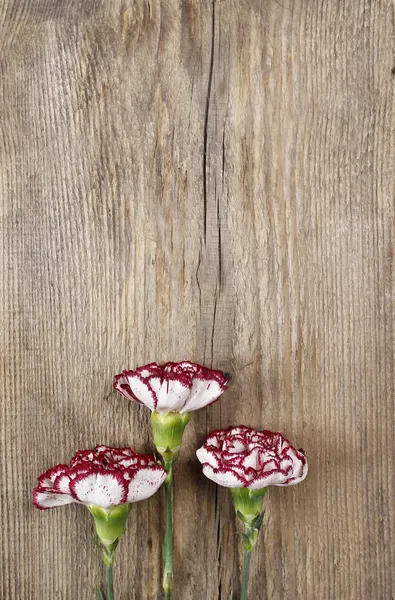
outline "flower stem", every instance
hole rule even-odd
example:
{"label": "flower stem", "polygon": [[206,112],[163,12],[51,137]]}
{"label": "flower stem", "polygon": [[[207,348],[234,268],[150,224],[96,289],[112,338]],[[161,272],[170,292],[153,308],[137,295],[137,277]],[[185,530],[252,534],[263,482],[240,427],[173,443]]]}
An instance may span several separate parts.
{"label": "flower stem", "polygon": [[106,569],[107,587],[107,600],[114,600],[113,576],[113,564],[108,564],[110,565],[106,565]]}
{"label": "flower stem", "polygon": [[[117,538],[112,544],[108,545],[101,543],[102,556],[103,560],[106,570],[107,594],[107,600],[114,600],[113,574],[114,553],[119,541]],[[98,596],[100,599],[99,590],[98,592]],[[100,591],[101,597],[102,595]]]}
{"label": "flower stem", "polygon": [[244,562],[243,569],[242,584],[240,600],[247,600],[248,596],[247,595],[248,584],[249,578],[249,574],[251,554],[251,550],[244,550]]}
{"label": "flower stem", "polygon": [[247,600],[248,596],[247,592],[248,590],[249,575],[251,554],[256,544],[262,524],[264,515],[262,511],[253,519],[244,520],[245,527],[244,544],[244,558],[241,593],[240,600]]}
{"label": "flower stem", "polygon": [[172,470],[173,460],[165,460],[165,469],[167,474],[164,485],[165,487],[165,512],[166,516],[165,527],[165,534],[162,547],[164,571],[163,574],[163,588],[166,600],[171,600],[171,593],[173,586],[173,572],[172,549]]}

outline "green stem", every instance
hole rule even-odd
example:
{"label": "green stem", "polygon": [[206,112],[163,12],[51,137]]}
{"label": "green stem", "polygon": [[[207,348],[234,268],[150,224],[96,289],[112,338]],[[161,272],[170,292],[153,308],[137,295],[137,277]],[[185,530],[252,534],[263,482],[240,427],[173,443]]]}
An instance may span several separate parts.
{"label": "green stem", "polygon": [[[101,543],[102,556],[103,560],[106,570],[107,594],[107,600],[114,600],[113,574],[114,553],[119,541],[117,538],[113,543],[109,545],[105,545]],[[98,591],[98,597],[100,598],[104,595]]]}
{"label": "green stem", "polygon": [[107,588],[107,600],[114,600],[113,576],[113,565],[109,563],[106,567]]}
{"label": "green stem", "polygon": [[165,513],[166,517],[165,524],[165,534],[162,547],[164,571],[163,574],[163,587],[166,600],[171,600],[171,592],[173,588],[173,572],[172,549],[172,470],[173,460],[165,460],[165,468],[167,475],[165,481]]}
{"label": "green stem", "polygon": [[249,574],[251,555],[251,550],[244,550],[244,562],[243,569],[242,584],[240,600],[247,600],[248,596],[247,595],[248,584],[249,578]]}

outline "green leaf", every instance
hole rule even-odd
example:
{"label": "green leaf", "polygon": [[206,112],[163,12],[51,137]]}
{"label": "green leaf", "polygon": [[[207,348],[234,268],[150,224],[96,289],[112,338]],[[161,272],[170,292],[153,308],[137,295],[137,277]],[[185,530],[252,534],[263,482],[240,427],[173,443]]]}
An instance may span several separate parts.
{"label": "green leaf", "polygon": [[97,600],[105,600],[105,598],[99,586],[96,587],[97,596]]}
{"label": "green leaf", "polygon": [[253,527],[258,530],[261,528],[264,517],[264,512],[263,512],[257,516],[253,523]]}

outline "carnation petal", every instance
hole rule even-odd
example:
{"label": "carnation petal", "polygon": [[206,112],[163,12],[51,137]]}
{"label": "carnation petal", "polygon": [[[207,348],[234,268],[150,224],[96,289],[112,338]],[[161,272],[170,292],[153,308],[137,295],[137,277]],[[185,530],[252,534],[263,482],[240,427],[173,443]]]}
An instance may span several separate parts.
{"label": "carnation petal", "polygon": [[136,398],[131,389],[128,380],[128,374],[133,372],[125,371],[115,376],[115,380],[113,386],[114,390],[115,389],[129,400],[134,402],[141,403],[141,401],[137,398]]}
{"label": "carnation petal", "polygon": [[144,378],[146,378],[156,376],[162,376],[163,371],[163,367],[154,362],[143,366],[136,369],[136,373],[138,373]]}
{"label": "carnation petal", "polygon": [[184,406],[180,412],[182,413],[195,411],[212,403],[225,391],[225,385],[215,380],[195,377],[193,380],[192,388],[188,398]]}
{"label": "carnation petal", "polygon": [[206,439],[206,444],[205,442],[204,446],[214,446],[219,449],[220,448],[222,448],[223,442],[228,432],[228,430],[224,429],[218,429],[220,430],[215,430],[208,435]]}
{"label": "carnation petal", "polygon": [[205,445],[198,449],[196,453],[198,460],[203,464],[207,464],[214,468],[220,467],[220,460],[217,458],[215,449],[212,446],[208,447]]}
{"label": "carnation petal", "polygon": [[237,434],[231,437],[230,436],[226,437],[223,443],[223,448],[225,452],[237,454],[246,452],[248,448],[248,444],[241,435]]}
{"label": "carnation petal", "polygon": [[289,481],[288,485],[294,485],[298,483],[299,483],[305,479],[308,473],[308,464],[306,459],[303,463],[301,460],[301,465],[300,469],[294,472],[292,477]]}
{"label": "carnation petal", "polygon": [[223,467],[213,468],[210,464],[206,463],[202,465],[204,475],[219,485],[226,487],[232,488],[236,488],[245,487],[246,482],[245,479],[238,474],[232,469],[228,467]]}
{"label": "carnation petal", "polygon": [[70,483],[71,492],[74,498],[80,502],[87,505],[92,504],[106,509],[112,506],[125,503],[127,499],[127,485],[125,480],[120,473],[116,472],[111,473],[103,471],[104,472],[94,472],[77,475],[75,479]]}
{"label": "carnation petal", "polygon": [[159,465],[148,467],[142,467],[132,475],[132,479],[129,483],[127,498],[127,502],[134,502],[146,499],[153,495],[157,491],[164,481],[166,474],[163,468]]}
{"label": "carnation petal", "polygon": [[155,393],[150,384],[148,379],[142,377],[139,373],[135,372],[131,372],[128,375],[128,382],[131,390],[133,394],[140,402],[148,407],[152,411],[156,409],[157,403],[157,397]]}
{"label": "carnation petal", "polygon": [[69,466],[62,464],[60,464],[48,470],[38,478],[38,483],[39,487],[44,487],[49,489],[53,489],[54,482],[60,475],[69,472]]}
{"label": "carnation petal", "polygon": [[37,488],[33,490],[32,500],[35,507],[43,510],[53,508],[59,506],[66,505],[75,502],[75,500],[72,496],[58,492],[44,489]]}
{"label": "carnation petal", "polygon": [[275,486],[284,485],[287,480],[287,475],[277,470],[273,470],[272,472],[265,473],[257,476],[246,486],[250,489],[261,489],[270,486]]}
{"label": "carnation petal", "polygon": [[158,391],[157,396],[158,400],[156,408],[159,412],[166,413],[173,411],[177,411],[184,412],[181,410],[184,406],[190,393],[190,382],[189,378],[182,377],[178,378],[169,377],[162,381],[160,388]]}
{"label": "carnation petal", "polygon": [[261,468],[260,465],[260,461],[261,453],[259,449],[258,448],[254,448],[247,452],[246,452],[242,459],[242,463],[245,468],[251,468],[257,470]]}
{"label": "carnation petal", "polygon": [[58,476],[54,482],[54,490],[55,490],[62,493],[63,494],[71,494],[70,485],[70,475],[66,474],[63,474]]}

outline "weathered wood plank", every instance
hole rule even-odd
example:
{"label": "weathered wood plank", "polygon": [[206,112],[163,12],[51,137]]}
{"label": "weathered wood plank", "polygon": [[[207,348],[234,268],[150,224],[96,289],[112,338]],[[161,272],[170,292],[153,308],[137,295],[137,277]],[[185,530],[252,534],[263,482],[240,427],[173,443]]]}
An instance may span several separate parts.
{"label": "weathered wood plank", "polygon": [[[94,598],[94,585],[104,579],[99,557],[91,542],[91,521],[80,506],[39,513],[30,506],[29,493],[37,475],[52,464],[67,460],[77,448],[99,443],[131,444],[138,450],[149,450],[149,416],[143,408],[129,405],[111,390],[112,376],[121,369],[149,361],[190,358],[232,373],[232,386],[220,402],[193,415],[176,472],[175,599],[223,600],[239,592],[240,542],[228,494],[203,478],[193,453],[210,429],[240,422],[254,426],[279,429],[304,448],[310,459],[310,476],[304,484],[288,490],[273,489],[268,496],[265,531],[252,562],[251,598],[277,600],[358,599],[386,600],[394,597],[394,324],[394,123],[393,65],[395,6],[391,0],[330,2],[231,0],[41,2],[5,0],[0,10],[0,140],[2,408],[0,438],[3,449],[1,532],[0,597],[4,599]],[[115,577],[118,600],[159,599],[163,498],[159,495],[136,506],[119,552]]]}

